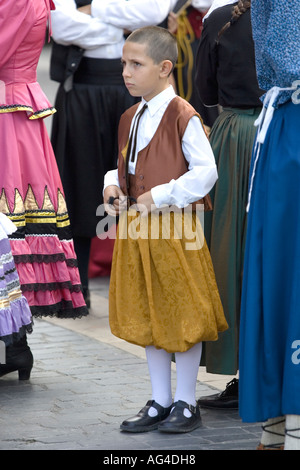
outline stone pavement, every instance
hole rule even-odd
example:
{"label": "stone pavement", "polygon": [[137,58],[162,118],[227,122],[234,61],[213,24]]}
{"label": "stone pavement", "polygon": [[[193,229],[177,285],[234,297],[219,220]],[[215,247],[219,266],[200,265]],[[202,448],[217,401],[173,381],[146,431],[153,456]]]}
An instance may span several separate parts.
{"label": "stone pavement", "polygon": [[[111,335],[108,326],[107,295],[108,280],[99,278],[91,281],[92,305],[90,316],[79,320],[35,320],[34,332],[28,338],[35,359],[35,363],[29,381],[19,382],[17,372],[6,375],[0,379],[0,450],[88,450],[115,451],[115,454],[105,452],[109,456],[128,451],[171,452],[206,450],[254,450],[260,438],[261,429],[259,424],[242,423],[237,411],[224,411],[202,410],[202,426],[191,433],[175,435],[164,434],[157,431],[139,434],[130,434],[119,431],[119,426],[122,420],[135,414],[150,399],[151,389],[144,350],[116,339]],[[217,392],[217,387],[210,382],[209,374],[200,371],[197,386],[197,397]],[[176,378],[174,369],[172,378],[174,387]]]}

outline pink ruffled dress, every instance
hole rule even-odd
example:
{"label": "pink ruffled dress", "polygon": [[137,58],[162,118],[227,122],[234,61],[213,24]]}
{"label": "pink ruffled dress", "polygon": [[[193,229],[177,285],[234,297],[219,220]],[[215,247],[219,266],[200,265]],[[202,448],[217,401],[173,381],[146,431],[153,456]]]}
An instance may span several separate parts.
{"label": "pink ruffled dress", "polygon": [[50,9],[53,4],[51,0],[16,0],[0,3],[0,137],[1,147],[0,160],[1,164],[0,181],[0,211],[8,216],[18,229],[10,238],[11,247],[20,280],[22,291],[30,306],[32,314],[36,316],[54,315],[62,318],[79,317],[88,313],[83,295],[63,189],[54,154],[43,119],[55,112],[36,80],[36,71],[39,58],[44,44]]}

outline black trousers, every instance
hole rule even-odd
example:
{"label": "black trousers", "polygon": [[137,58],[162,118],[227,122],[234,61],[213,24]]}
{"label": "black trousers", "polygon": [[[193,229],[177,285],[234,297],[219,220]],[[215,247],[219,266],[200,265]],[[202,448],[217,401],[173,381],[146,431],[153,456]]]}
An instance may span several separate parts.
{"label": "black trousers", "polygon": [[100,219],[96,214],[97,207],[104,202],[102,198],[104,176],[106,172],[117,167],[118,141],[118,125],[121,116],[126,109],[135,103],[136,99],[130,96],[123,82],[120,60],[89,59],[83,58],[78,70],[74,76],[73,87],[69,92],[65,92],[62,84],[59,88],[55,104],[57,112],[53,117],[53,123],[51,139],[62,181],[71,222],[73,238],[80,237],[93,238],[96,234],[96,226]]}

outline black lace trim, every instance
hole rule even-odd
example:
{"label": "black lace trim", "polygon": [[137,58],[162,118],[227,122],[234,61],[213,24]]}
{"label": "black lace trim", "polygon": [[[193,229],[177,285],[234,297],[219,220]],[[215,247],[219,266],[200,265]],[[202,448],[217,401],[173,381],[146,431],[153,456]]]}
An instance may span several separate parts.
{"label": "black lace trim", "polygon": [[67,289],[71,292],[73,292],[77,293],[82,292],[82,288],[81,284],[74,285],[69,281],[65,281],[63,282],[41,283],[22,284],[21,287],[22,293],[30,291],[28,292],[52,291],[56,290]]}
{"label": "black lace trim", "polygon": [[28,105],[20,104],[15,104],[13,105],[4,105],[0,106],[0,109],[7,110],[9,109],[24,108],[32,110],[32,106]]}
{"label": "black lace trim", "polygon": [[31,105],[21,104],[15,104],[13,105],[4,105],[0,106],[0,109],[3,110],[11,110],[9,109],[16,110],[14,109],[26,110],[31,111],[33,116],[37,116],[46,112],[54,112],[56,108],[52,107],[44,108],[40,110],[33,112],[33,109]]}
{"label": "black lace trim", "polygon": [[23,336],[27,334],[31,334],[33,330],[33,320],[31,323],[27,325],[23,325],[19,330],[18,332],[10,334],[11,335],[0,336],[0,340],[4,342],[6,346],[8,346],[19,341]]}
{"label": "black lace trim", "polygon": [[45,264],[60,262],[64,262],[66,263],[68,267],[77,267],[77,259],[68,259],[66,258],[64,253],[59,253],[57,254],[53,254],[49,255],[43,254],[32,254],[14,255],[14,258],[15,264],[26,263],[31,263],[35,262],[40,263],[47,263]]}
{"label": "black lace trim", "polygon": [[[65,240],[69,241],[72,240],[72,235],[70,225],[63,227],[59,227],[54,223],[34,223],[30,224],[25,222],[25,217],[24,219],[24,225],[18,226],[18,230],[11,235],[9,235],[10,240],[11,239],[26,240],[26,235],[33,236],[41,236],[46,238],[53,235],[58,237],[58,239],[62,241]],[[14,221],[13,217],[12,219],[13,223]]]}
{"label": "black lace trim", "polygon": [[33,113],[34,117],[36,115],[44,114],[43,113],[50,111],[50,112],[55,111],[55,108],[53,107],[47,107],[49,108],[44,108]]}
{"label": "black lace trim", "polygon": [[33,316],[41,318],[45,316],[55,317],[63,319],[72,318],[80,318],[89,314],[89,310],[86,306],[75,308],[71,301],[62,300],[62,301],[56,304],[43,306],[34,306],[30,307]]}

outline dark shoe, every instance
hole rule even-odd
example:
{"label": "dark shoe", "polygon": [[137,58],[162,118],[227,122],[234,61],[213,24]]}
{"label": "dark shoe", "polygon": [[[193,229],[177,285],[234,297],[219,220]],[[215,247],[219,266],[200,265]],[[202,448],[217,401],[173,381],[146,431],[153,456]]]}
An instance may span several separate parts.
{"label": "dark shoe", "polygon": [[[159,424],[158,429],[160,432],[173,433],[185,433],[190,432],[197,428],[201,425],[201,419],[199,405],[193,406],[183,401],[179,400],[180,401],[175,402],[172,410],[168,417],[162,422]],[[186,417],[184,414],[184,409],[188,409],[191,413],[191,417]]]}
{"label": "dark shoe", "polygon": [[[145,432],[157,429],[159,422],[165,419],[169,414],[172,407],[164,408],[153,400],[149,400],[143,408],[139,412],[137,415],[124,421],[120,426],[121,430],[134,433]],[[149,416],[148,412],[151,407],[153,407],[158,411],[157,415],[153,417]]]}
{"label": "dark shoe", "polygon": [[87,308],[89,309],[91,305],[90,296],[90,292],[88,288],[89,287],[83,287],[83,296],[86,303]]}
{"label": "dark shoe", "polygon": [[19,380],[29,380],[32,367],[33,367],[33,356],[31,351],[27,343],[26,335],[17,342],[10,345],[6,347],[6,360],[5,364],[0,364],[0,377],[12,372],[17,371],[19,376]]}
{"label": "dark shoe", "polygon": [[238,380],[234,378],[234,379],[227,383],[225,390],[223,392],[216,394],[200,398],[198,401],[199,405],[204,408],[217,409],[238,409]]}

